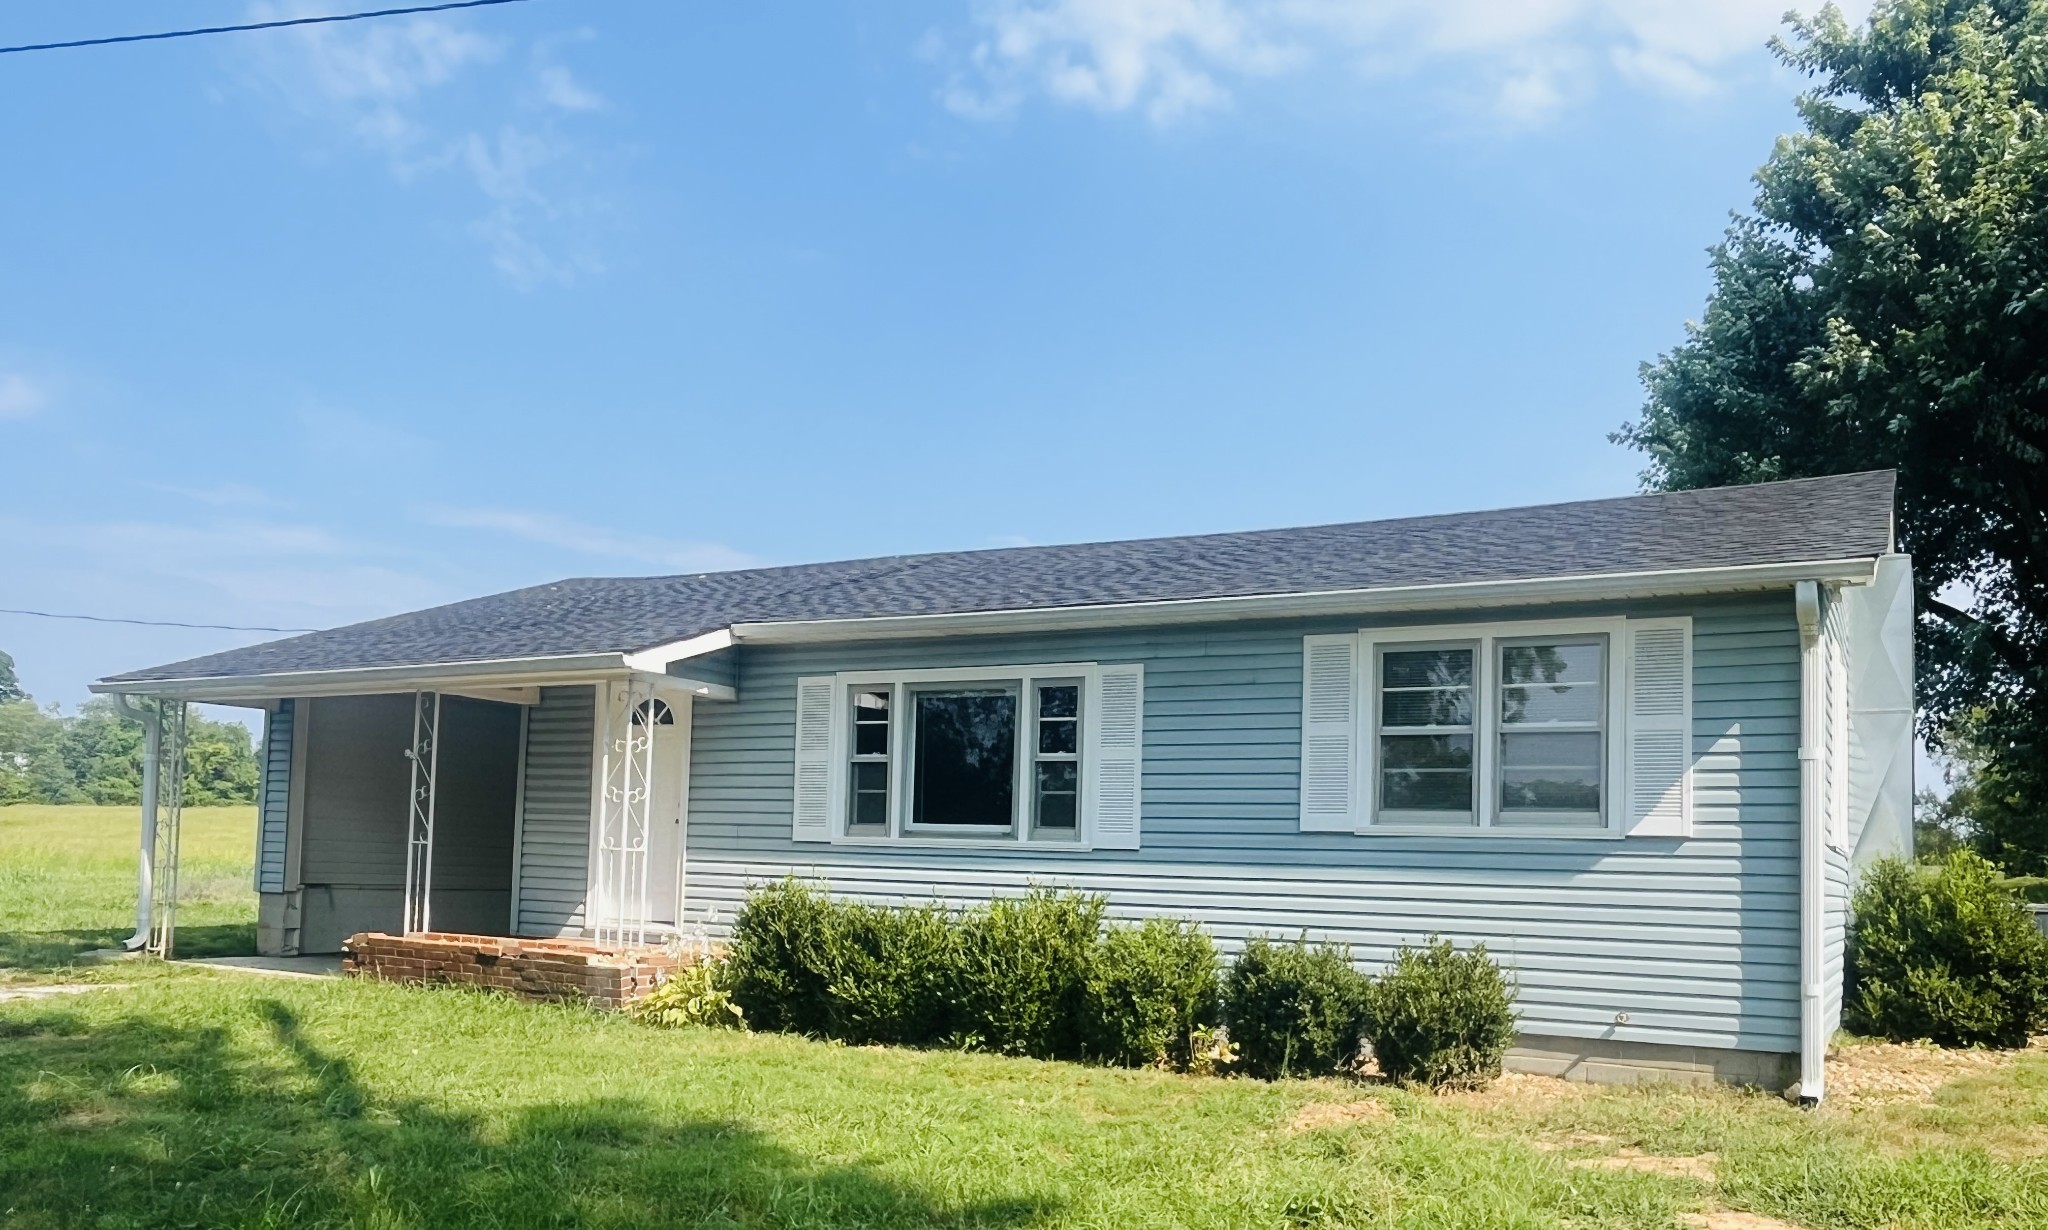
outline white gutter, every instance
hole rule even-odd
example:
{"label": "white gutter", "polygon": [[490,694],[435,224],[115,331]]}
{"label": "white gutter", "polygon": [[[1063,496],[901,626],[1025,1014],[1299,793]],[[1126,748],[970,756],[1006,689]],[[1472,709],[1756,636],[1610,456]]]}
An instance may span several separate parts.
{"label": "white gutter", "polygon": [[1818,1103],[1825,1094],[1825,1037],[1822,934],[1824,895],[1824,818],[1819,813],[1819,749],[1817,745],[1824,679],[1820,653],[1821,589],[1815,581],[1803,580],[1795,586],[1795,606],[1800,636],[1799,829],[1799,954],[1800,1006],[1799,1100],[1804,1104]]}
{"label": "white gutter", "polygon": [[122,945],[129,951],[138,951],[147,946],[153,918],[153,879],[160,784],[161,724],[159,714],[135,705],[130,695],[115,693],[111,699],[123,714],[143,726],[145,733],[142,762],[140,836],[136,930]]}
{"label": "white gutter", "polygon": [[1805,580],[1867,585],[1875,574],[1876,557],[1772,564],[1327,591],[1303,594],[1263,595],[948,614],[739,623],[730,628],[735,642],[761,644],[792,644],[970,634],[987,634],[1327,615],[1345,615],[1667,597],[1781,587]]}
{"label": "white gutter", "polygon": [[[539,687],[588,684],[637,678],[655,687],[722,702],[737,699],[732,687],[631,665],[634,660],[649,661],[646,656],[614,653],[578,656],[273,673],[241,676],[216,676],[147,680],[102,680],[89,685],[94,692],[125,693],[218,704],[260,705],[281,697],[341,696],[425,691],[528,704]],[[532,663],[528,669],[518,669],[519,663]]]}

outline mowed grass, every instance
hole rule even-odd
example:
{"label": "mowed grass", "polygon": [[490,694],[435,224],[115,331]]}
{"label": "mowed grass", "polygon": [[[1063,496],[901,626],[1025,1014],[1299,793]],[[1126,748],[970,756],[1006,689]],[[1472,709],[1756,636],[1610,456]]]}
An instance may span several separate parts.
{"label": "mowed grass", "polygon": [[[1436,1096],[1356,1083],[1202,1079],[938,1051],[845,1047],[774,1035],[654,1030],[620,1017],[455,990],[239,976],[122,961],[96,973],[127,985],[0,1003],[0,1227],[250,1226],[477,1227],[1147,1227],[1648,1228],[1672,1230],[1709,1211],[1742,1210],[1804,1228],[2048,1227],[2048,1062],[2031,1054],[1943,1086],[1931,1100],[1797,1109],[1774,1097],[1722,1089],[1598,1089],[1520,1078],[1485,1094]],[[82,885],[110,914],[62,902],[62,922],[29,918],[30,934],[119,932],[131,907],[118,884]],[[0,860],[0,885],[29,882]]]}
{"label": "mowed grass", "polygon": [[[134,931],[140,810],[133,806],[69,806],[15,805],[0,807],[0,975],[62,967],[86,951],[116,946]],[[182,821],[179,947],[188,955],[253,951],[256,897],[252,884],[255,807],[187,808]]]}

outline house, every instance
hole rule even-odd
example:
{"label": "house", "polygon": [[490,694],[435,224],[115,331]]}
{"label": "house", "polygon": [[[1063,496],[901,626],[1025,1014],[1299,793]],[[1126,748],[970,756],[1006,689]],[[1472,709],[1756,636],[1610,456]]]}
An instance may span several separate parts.
{"label": "house", "polygon": [[264,952],[332,953],[352,931],[431,930],[620,941],[729,924],[749,887],[792,874],[877,902],[967,902],[1049,883],[1106,894],[1112,915],[1193,917],[1230,949],[1254,933],[1347,942],[1367,969],[1432,932],[1489,946],[1516,979],[1523,1032],[1515,1065],[1606,1079],[1710,1076],[1821,1091],[1821,1055],[1840,1017],[1846,891],[1859,864],[1911,847],[1911,562],[1895,550],[1891,472],[1302,529],[909,556],[670,577],[573,579],[114,676],[99,692],[260,707],[268,713],[257,876]]}

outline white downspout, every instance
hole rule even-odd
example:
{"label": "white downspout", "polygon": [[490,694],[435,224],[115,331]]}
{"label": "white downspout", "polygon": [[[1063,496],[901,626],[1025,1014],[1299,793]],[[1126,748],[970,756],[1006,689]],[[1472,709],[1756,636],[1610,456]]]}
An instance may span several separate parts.
{"label": "white downspout", "polygon": [[147,946],[153,917],[153,879],[157,828],[162,730],[159,714],[135,704],[127,694],[113,694],[112,701],[125,716],[139,723],[145,730],[142,765],[138,895],[135,933],[122,943],[127,951],[139,951]]}
{"label": "white downspout", "polygon": [[1795,588],[1795,604],[1801,644],[1798,826],[1800,862],[1799,883],[1800,1072],[1797,1096],[1802,1104],[1818,1103],[1824,1095],[1827,1039],[1824,1035],[1822,925],[1824,906],[1824,818],[1819,813],[1819,723],[1825,678],[1821,660],[1821,594],[1817,581],[1798,581]]}

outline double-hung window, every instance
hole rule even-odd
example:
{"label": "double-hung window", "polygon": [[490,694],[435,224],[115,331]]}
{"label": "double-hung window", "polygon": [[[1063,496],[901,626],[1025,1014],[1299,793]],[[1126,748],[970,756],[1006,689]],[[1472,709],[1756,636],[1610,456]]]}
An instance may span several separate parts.
{"label": "double-hung window", "polygon": [[1497,823],[1503,825],[1603,827],[1606,813],[1607,714],[1609,646],[1604,636],[1503,640],[1496,644],[1498,710],[1496,781]]}
{"label": "double-hung window", "polygon": [[1378,816],[1385,822],[1430,825],[1472,823],[1475,814],[1476,646],[1469,643],[1437,646],[1388,645],[1380,649],[1377,673],[1379,748]]}
{"label": "double-hung window", "polygon": [[[1138,762],[1142,705],[1141,667],[1060,664],[1046,666],[854,673],[799,681],[798,839],[935,843],[1020,842],[1127,848],[1136,847]],[[817,798],[833,819],[812,837],[805,834],[806,782],[821,785]],[[829,749],[827,763],[809,763],[805,749]]]}
{"label": "double-hung window", "polygon": [[1355,827],[1366,830],[1435,832],[1488,830],[1597,835],[1619,831],[1623,783],[1620,742],[1627,707],[1616,665],[1626,621],[1608,619],[1566,624],[1551,623],[1366,631],[1358,636],[1359,727],[1356,740],[1361,778]]}

